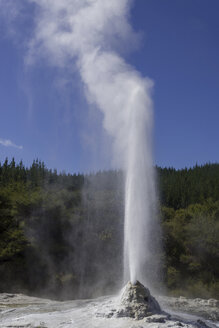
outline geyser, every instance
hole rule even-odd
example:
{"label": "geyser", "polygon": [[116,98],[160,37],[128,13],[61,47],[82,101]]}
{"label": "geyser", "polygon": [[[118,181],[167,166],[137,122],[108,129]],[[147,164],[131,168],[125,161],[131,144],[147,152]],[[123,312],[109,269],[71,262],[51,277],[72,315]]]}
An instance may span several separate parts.
{"label": "geyser", "polygon": [[150,276],[148,268],[154,272],[154,267],[152,263],[155,236],[151,228],[154,221],[155,196],[154,187],[154,178],[151,143],[151,134],[153,119],[151,93],[153,82],[149,79],[144,77],[124,61],[120,54],[122,49],[127,48],[128,43],[133,45],[135,41],[135,34],[128,21],[131,0],[25,0],[36,6],[35,15],[35,29],[33,37],[29,43],[29,50],[26,60],[27,64],[32,64],[38,57],[49,58],[49,64],[65,69],[62,71],[75,74],[75,65],[78,70],[88,103],[98,108],[103,114],[103,126],[112,139],[115,164],[125,171],[125,212],[124,235],[124,265],[125,281],[129,280],[133,283],[139,280],[150,286]]}

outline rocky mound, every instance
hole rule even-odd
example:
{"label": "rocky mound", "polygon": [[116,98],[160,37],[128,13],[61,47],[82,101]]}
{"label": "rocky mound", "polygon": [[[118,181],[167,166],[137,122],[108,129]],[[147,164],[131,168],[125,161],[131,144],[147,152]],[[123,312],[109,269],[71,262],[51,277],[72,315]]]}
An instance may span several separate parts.
{"label": "rocky mound", "polygon": [[120,307],[116,313],[117,317],[129,317],[134,318],[138,320],[152,315],[161,313],[161,309],[158,303],[152,295],[151,297],[150,291],[138,281],[134,285],[130,282],[126,285],[122,292]]}

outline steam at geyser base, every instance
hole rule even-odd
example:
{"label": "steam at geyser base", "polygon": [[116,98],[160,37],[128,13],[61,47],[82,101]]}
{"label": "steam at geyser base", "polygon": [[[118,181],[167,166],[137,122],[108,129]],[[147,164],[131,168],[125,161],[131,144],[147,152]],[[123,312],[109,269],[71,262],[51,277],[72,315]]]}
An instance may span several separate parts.
{"label": "steam at geyser base", "polygon": [[113,140],[113,153],[114,163],[125,171],[125,208],[124,231],[124,278],[125,282],[131,281],[131,290],[134,285],[138,287],[137,279],[148,286],[151,286],[151,270],[154,276],[156,262],[154,254],[155,249],[156,213],[155,188],[151,143],[153,119],[151,93],[153,85],[151,80],[143,77],[132,67],[125,62],[120,55],[121,49],[126,48],[130,43],[134,46],[138,37],[134,32],[128,21],[130,6],[132,1],[127,0],[25,0],[36,5],[35,31],[29,43],[28,52],[26,60],[27,65],[32,65],[39,57],[48,58],[51,64],[57,67],[66,69],[73,74],[75,68],[73,62],[78,70],[88,103],[98,108],[103,113],[103,126],[107,133]]}

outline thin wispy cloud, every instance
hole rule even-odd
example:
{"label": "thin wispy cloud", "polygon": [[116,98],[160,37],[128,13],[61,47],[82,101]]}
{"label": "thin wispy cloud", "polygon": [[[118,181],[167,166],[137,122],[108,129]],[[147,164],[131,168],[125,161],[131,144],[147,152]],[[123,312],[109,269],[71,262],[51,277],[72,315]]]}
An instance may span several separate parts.
{"label": "thin wispy cloud", "polygon": [[8,29],[4,29],[4,33],[9,36],[14,37],[13,39],[16,44],[17,44],[18,31],[16,23],[17,22],[21,19],[23,15],[22,14],[24,6],[22,2],[20,1],[16,1],[16,3],[12,0],[0,0],[1,21],[0,23],[6,25]]}
{"label": "thin wispy cloud", "polygon": [[8,139],[4,139],[0,138],[0,145],[7,147],[13,147],[19,149],[23,149],[23,146],[19,145],[17,145],[10,140]]}

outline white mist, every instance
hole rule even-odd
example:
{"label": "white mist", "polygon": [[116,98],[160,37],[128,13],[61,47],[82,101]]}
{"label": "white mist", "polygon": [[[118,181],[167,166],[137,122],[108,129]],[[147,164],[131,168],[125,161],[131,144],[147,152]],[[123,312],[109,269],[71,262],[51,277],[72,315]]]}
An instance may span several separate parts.
{"label": "white mist", "polygon": [[150,79],[142,77],[134,68],[130,66],[122,59],[117,50],[122,43],[126,45],[132,40],[132,45],[135,35],[128,21],[131,0],[25,0],[36,5],[35,28],[33,37],[29,43],[29,49],[27,59],[27,64],[32,64],[39,56],[49,60],[50,64],[66,69],[74,75],[75,66],[78,69],[88,102],[96,106],[103,114],[103,124],[106,131],[113,138],[114,160],[125,171],[125,210],[124,233],[124,265],[125,279],[133,282],[138,279],[145,283],[149,281],[149,275],[146,270],[151,263],[153,257],[154,241],[157,237],[152,234],[154,219],[155,198],[151,138],[153,120],[151,94],[153,84]]}

